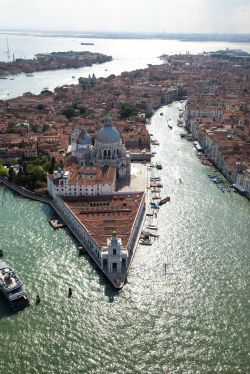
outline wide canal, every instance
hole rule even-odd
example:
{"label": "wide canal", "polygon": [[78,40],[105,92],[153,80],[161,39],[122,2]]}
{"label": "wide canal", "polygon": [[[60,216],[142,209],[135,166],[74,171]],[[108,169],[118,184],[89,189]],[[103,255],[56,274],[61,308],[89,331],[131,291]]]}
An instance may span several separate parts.
{"label": "wide canal", "polygon": [[[159,171],[152,169],[149,173],[161,176],[163,184],[162,197],[171,196],[171,201],[161,207],[155,219],[160,237],[150,246],[138,246],[126,285],[120,294],[113,290],[87,256],[78,257],[76,242],[67,229],[53,230],[47,220],[54,214],[49,206],[19,197],[4,187],[0,187],[0,242],[4,255],[3,260],[14,268],[24,283],[32,305],[19,313],[13,315],[0,298],[0,334],[1,338],[0,374],[64,374],[68,373],[97,374],[150,374],[170,373],[175,374],[233,374],[249,372],[249,276],[250,208],[248,200],[233,192],[222,192],[207,178],[212,169],[201,164],[191,143],[179,136],[184,130],[176,125],[182,104],[174,103],[156,112],[148,125],[148,130],[161,144],[152,148],[157,153],[152,161],[161,161],[163,169]],[[41,305],[34,305],[37,292],[41,297]],[[73,287],[72,299],[67,298],[68,287]]]}

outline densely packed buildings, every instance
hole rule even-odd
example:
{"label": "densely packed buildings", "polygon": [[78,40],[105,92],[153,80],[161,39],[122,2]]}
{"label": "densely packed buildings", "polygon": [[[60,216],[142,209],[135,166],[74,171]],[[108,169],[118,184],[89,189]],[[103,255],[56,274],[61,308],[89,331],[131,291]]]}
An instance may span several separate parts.
{"label": "densely packed buildings", "polygon": [[[70,134],[75,126],[84,126],[87,133],[94,138],[102,127],[105,114],[109,111],[113,122],[120,133],[122,142],[132,153],[150,151],[150,137],[145,126],[145,118],[152,114],[154,110],[180,97],[187,97],[185,120],[186,126],[196,140],[201,144],[209,158],[218,166],[231,182],[240,185],[249,198],[250,192],[249,182],[250,164],[250,153],[249,149],[250,135],[249,115],[250,111],[250,78],[249,61],[245,57],[231,60],[207,55],[186,55],[164,56],[164,64],[123,73],[119,76],[112,75],[107,78],[94,79],[90,78],[83,78],[78,85],[65,86],[56,88],[54,93],[47,92],[37,95],[26,93],[22,97],[0,102],[0,158],[7,163],[13,163],[22,157],[33,157],[44,155],[55,157],[57,161],[62,160],[70,142]],[[126,102],[138,108],[139,113],[123,119],[120,113],[121,105]],[[67,118],[63,113],[64,108],[73,108],[74,112],[71,118]]]}

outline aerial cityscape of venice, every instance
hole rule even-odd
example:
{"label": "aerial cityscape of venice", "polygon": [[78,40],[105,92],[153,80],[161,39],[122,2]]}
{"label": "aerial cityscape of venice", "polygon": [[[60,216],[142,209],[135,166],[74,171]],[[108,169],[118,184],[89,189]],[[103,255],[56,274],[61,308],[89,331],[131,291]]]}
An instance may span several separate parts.
{"label": "aerial cityscape of venice", "polygon": [[58,1],[37,3],[2,0],[0,19],[0,240],[0,334],[3,343],[0,352],[0,374],[201,374],[246,374],[250,372],[249,306],[250,218],[250,0],[180,1],[177,5],[161,0],[128,1],[124,3],[114,0]]}

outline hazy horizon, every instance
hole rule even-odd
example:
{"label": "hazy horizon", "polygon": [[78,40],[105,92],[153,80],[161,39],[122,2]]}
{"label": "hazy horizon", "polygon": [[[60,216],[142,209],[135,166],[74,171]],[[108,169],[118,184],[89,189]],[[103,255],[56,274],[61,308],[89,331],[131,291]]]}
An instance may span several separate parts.
{"label": "hazy horizon", "polygon": [[155,35],[250,35],[250,32],[234,32],[236,33],[228,32],[223,32],[225,33],[219,32],[165,32],[167,31],[160,32],[138,31],[123,31],[119,30],[115,31],[107,30],[101,30],[97,31],[93,30],[87,30],[83,29],[81,30],[69,29],[71,28],[66,29],[34,28],[7,28],[0,27],[0,33],[42,33],[46,34],[47,33],[51,33],[60,34],[65,33],[66,35],[70,33],[78,35],[79,34],[97,34],[95,35],[102,34],[111,34],[118,35],[116,34],[127,35],[150,35],[148,36]]}
{"label": "hazy horizon", "polygon": [[54,32],[58,30],[72,32],[119,32],[146,33],[215,34],[250,34],[250,0],[180,0],[176,2],[165,0],[129,0],[125,2],[121,0],[73,0],[69,2],[65,0],[45,0],[38,2],[31,0],[1,0],[0,24],[2,29],[25,31],[49,31]]}

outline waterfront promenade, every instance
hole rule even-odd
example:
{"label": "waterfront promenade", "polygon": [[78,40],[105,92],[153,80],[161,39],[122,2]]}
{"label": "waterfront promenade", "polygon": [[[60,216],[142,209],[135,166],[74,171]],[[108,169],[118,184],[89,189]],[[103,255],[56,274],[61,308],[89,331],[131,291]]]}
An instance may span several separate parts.
{"label": "waterfront promenade", "polygon": [[[27,190],[9,181],[4,177],[0,177],[0,183],[4,184],[7,187],[24,197],[44,203],[49,204],[51,207],[58,215],[76,238],[81,246],[86,250],[88,254],[104,275],[111,283],[115,288],[121,289],[124,285],[126,281],[131,263],[134,256],[144,222],[145,218],[145,207],[142,217],[140,218],[139,225],[137,229],[137,234],[132,243],[131,244],[132,249],[129,253],[128,266],[120,272],[110,273],[101,266],[101,262],[97,255],[90,249],[89,245],[86,240],[84,240],[81,230],[82,224],[71,210],[64,205],[64,210],[61,205],[54,201],[50,198],[44,197],[39,196],[33,192]],[[142,166],[141,171],[139,175],[139,180],[137,185],[135,181],[137,179],[135,175],[133,179],[134,181],[133,187],[137,186],[143,187],[143,186],[147,179],[145,178],[147,175],[145,165],[140,165]],[[65,215],[65,206],[68,211]],[[123,192],[117,192],[122,194],[124,194],[124,190]],[[132,192],[131,187],[128,191]],[[71,218],[71,217],[73,217],[73,222]],[[135,223],[137,220],[136,216]]]}

